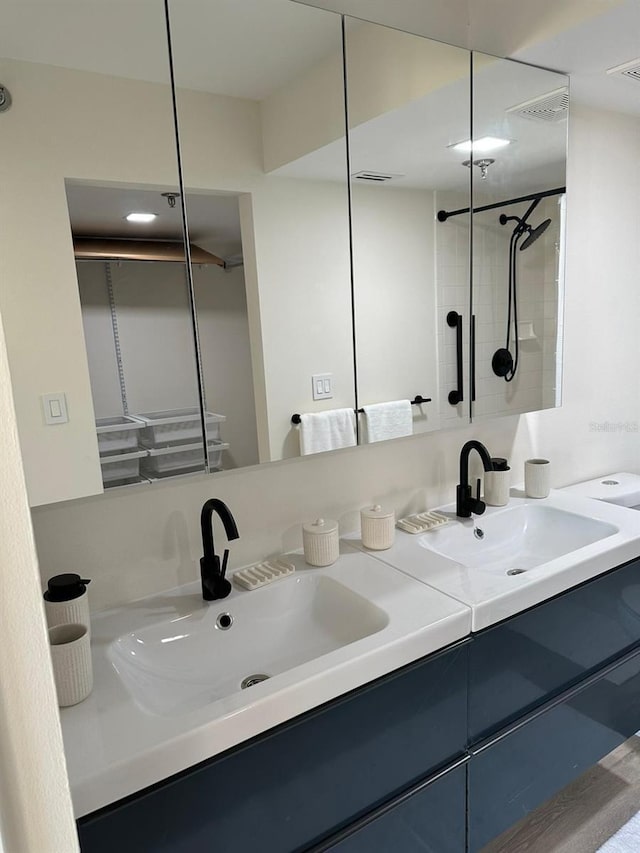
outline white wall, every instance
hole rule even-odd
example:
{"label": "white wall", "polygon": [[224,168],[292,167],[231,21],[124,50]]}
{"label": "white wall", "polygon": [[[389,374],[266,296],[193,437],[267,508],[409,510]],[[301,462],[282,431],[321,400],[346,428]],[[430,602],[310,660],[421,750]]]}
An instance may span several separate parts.
{"label": "white wall", "polygon": [[255,402],[243,267],[239,266],[228,270],[212,265],[195,267],[193,276],[198,319],[199,338],[206,398],[208,410],[225,415],[226,421],[220,426],[222,439],[231,445],[223,454],[221,467],[225,469],[257,464],[258,458]]}
{"label": "white wall", "polygon": [[[129,415],[199,406],[197,371],[184,265],[165,262],[122,262],[110,265]],[[194,268],[194,284],[205,391],[208,409],[227,417],[221,428],[221,438],[232,446],[223,455],[222,468],[256,464],[258,460],[256,421],[243,268],[239,266],[228,271],[214,265],[202,265]],[[106,281],[105,262],[79,262],[77,269],[94,408],[97,418],[118,416],[123,413]]]}
{"label": "white wall", "polygon": [[432,398],[432,403],[413,408],[414,434],[439,428],[440,424],[437,385],[438,377],[434,256],[434,193],[426,190],[397,189],[392,186],[360,184],[352,187],[352,219],[358,397],[361,405],[422,396]]}
{"label": "white wall", "polygon": [[2,594],[0,598],[0,849],[8,853],[74,853],[78,848],[65,765],[55,690],[51,668],[39,577],[7,366],[4,333],[0,322],[0,483],[0,572],[2,579]]}
{"label": "white wall", "polygon": [[[176,263],[127,261],[109,264],[111,276],[129,413],[133,414],[199,406],[196,365],[186,278],[184,265]],[[98,418],[118,416],[123,413],[114,347],[111,314],[107,292],[105,262],[78,262],[78,278],[95,413]]]}
{"label": "white wall", "polygon": [[[237,517],[241,538],[232,545],[232,568],[300,545],[299,523],[321,514],[341,519],[343,529],[356,528],[358,509],[374,499],[395,507],[400,512],[414,511],[453,499],[460,447],[467,437],[482,439],[493,454],[510,458],[515,481],[521,476],[523,459],[538,454],[553,460],[553,485],[558,486],[617,470],[640,470],[640,458],[637,426],[640,419],[637,372],[640,344],[635,328],[640,307],[637,284],[640,175],[640,121],[624,116],[579,108],[574,111],[570,141],[566,329],[563,407],[543,412],[485,422],[465,429],[441,432],[269,466],[123,492],[34,510],[34,524],[44,577],[72,566],[92,577],[92,606],[102,607],[196,578],[201,548],[198,515],[202,501],[213,494],[227,501]],[[617,157],[608,157],[611,135],[616,137]],[[617,217],[610,217],[606,211],[616,208]],[[120,531],[116,542],[112,530]]]}

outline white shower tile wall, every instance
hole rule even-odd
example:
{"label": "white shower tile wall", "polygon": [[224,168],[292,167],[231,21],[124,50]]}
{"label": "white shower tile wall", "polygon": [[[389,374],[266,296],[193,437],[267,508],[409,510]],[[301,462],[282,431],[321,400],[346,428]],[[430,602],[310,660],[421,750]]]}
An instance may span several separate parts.
{"label": "white shower tile wall", "polygon": [[[561,356],[557,346],[558,286],[560,217],[557,197],[550,197],[539,204],[532,219],[534,227],[549,217],[552,223],[538,240],[523,252],[517,251],[518,322],[520,331],[518,368],[515,379],[508,383],[493,373],[491,363],[494,352],[507,343],[509,241],[512,233],[511,223],[501,227],[499,220],[500,210],[474,214],[473,253],[473,301],[476,318],[476,400],[473,414],[478,417],[521,413],[556,405],[556,358]],[[527,209],[527,204],[510,207],[508,215],[522,216]],[[514,354],[514,339],[512,333],[508,349]]]}

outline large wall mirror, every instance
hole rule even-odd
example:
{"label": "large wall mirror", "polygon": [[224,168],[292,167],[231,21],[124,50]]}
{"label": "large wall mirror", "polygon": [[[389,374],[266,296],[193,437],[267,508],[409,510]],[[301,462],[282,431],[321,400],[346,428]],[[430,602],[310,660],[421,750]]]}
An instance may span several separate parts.
{"label": "large wall mirror", "polygon": [[[218,0],[204,5],[200,0],[170,0],[169,9],[188,229],[192,241],[227,259],[224,269],[210,271],[194,266],[195,298],[206,410],[225,415],[228,467],[293,458],[319,447],[307,441],[316,414],[349,409],[348,424],[355,444],[355,405],[341,16],[283,0]],[[217,218],[207,213],[212,203],[234,205],[235,218]],[[219,427],[212,423],[214,440]]]}
{"label": "large wall mirror", "polygon": [[474,52],[473,57],[473,152],[469,157],[473,180],[473,312],[475,319],[475,362],[472,366],[473,419],[538,410],[561,405],[566,170],[569,94],[567,76],[547,70]]}
{"label": "large wall mirror", "polygon": [[[468,419],[558,405],[561,375],[563,222],[566,149],[566,80],[562,75],[474,53],[440,43],[286,0],[146,0],[124,7],[106,0],[3,0],[2,81],[14,95],[11,111],[2,116],[10,150],[27,151],[31,172],[16,180],[15,213],[33,223],[36,209],[47,230],[36,254],[24,247],[25,315],[36,303],[77,342],[68,350],[77,357],[84,330],[104,486],[144,483],[195,471],[231,469],[468,423]],[[92,415],[85,404],[73,411],[79,470],[95,452]],[[58,361],[44,385],[74,378],[77,396],[87,400],[86,371]],[[29,448],[48,453],[56,438],[37,424]],[[31,415],[35,384],[25,380],[21,413]],[[24,359],[25,341],[10,329],[8,345]],[[496,376],[494,354],[506,350],[507,372]],[[486,149],[487,139],[503,141],[499,150]],[[38,319],[33,336],[47,331]]]}
{"label": "large wall mirror", "polygon": [[[470,58],[469,51],[374,24],[347,18],[345,32],[349,134],[356,354],[359,406],[363,409],[361,436],[363,442],[439,429],[469,421],[469,403],[464,390],[463,367],[468,354],[466,340],[470,314],[469,259],[470,175],[461,166],[455,149],[470,139]],[[447,206],[467,209],[467,215],[438,226],[436,210]]]}

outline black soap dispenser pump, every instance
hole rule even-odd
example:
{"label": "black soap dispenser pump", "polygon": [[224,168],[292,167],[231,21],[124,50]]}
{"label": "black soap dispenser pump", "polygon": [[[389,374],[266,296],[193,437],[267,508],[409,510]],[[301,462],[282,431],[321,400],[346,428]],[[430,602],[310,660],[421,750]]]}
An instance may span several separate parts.
{"label": "black soap dispenser pump", "polygon": [[490,506],[506,506],[509,500],[510,478],[511,474],[507,459],[498,457],[492,458],[493,470],[485,472],[484,479],[484,499],[486,504]]}
{"label": "black soap dispenser pump", "polygon": [[87,590],[90,579],[82,579],[79,574],[65,573],[49,578],[47,585],[47,589],[44,593],[45,611],[49,627],[64,624],[78,624],[90,627],[89,623],[90,617]]}

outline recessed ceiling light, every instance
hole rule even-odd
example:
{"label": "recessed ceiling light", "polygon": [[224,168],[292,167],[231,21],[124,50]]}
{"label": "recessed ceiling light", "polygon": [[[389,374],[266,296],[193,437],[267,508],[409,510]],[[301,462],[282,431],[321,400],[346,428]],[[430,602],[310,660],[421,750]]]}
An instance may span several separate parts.
{"label": "recessed ceiling light", "polygon": [[127,221],[137,223],[148,223],[152,222],[156,217],[157,219],[157,214],[144,212],[132,212],[125,217]]}
{"label": "recessed ceiling light", "polygon": [[485,136],[472,141],[468,140],[446,146],[456,151],[468,153],[473,149],[473,154],[486,153],[500,149],[510,144],[513,140],[489,136]]}

